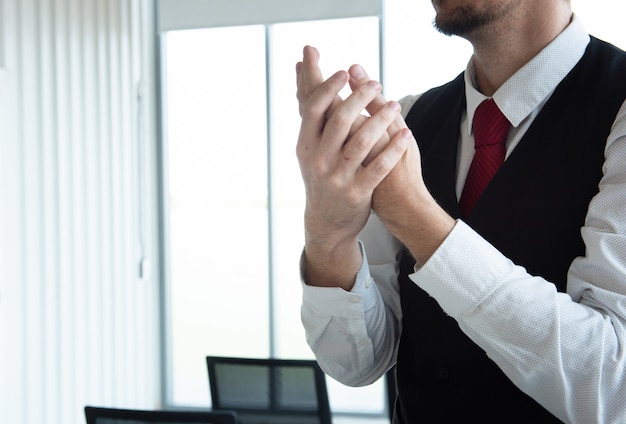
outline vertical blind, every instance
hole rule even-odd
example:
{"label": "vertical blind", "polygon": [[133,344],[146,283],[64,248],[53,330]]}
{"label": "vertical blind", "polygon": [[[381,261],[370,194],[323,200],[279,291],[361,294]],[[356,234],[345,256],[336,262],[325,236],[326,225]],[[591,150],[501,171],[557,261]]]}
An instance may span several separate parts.
{"label": "vertical blind", "polygon": [[157,270],[144,265],[156,254],[156,229],[154,183],[153,113],[143,105],[150,104],[152,2],[145,0],[0,0],[0,383],[0,423],[84,423],[83,407],[87,404],[154,408],[159,400],[158,299]]}

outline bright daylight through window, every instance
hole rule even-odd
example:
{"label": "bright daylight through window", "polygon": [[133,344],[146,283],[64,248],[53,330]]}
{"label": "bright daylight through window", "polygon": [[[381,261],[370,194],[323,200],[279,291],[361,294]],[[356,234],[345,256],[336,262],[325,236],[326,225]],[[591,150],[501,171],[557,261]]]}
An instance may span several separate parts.
{"label": "bright daylight through window", "polygon": [[[209,400],[204,355],[299,358],[312,358],[299,319],[300,294],[298,260],[303,243],[302,219],[303,191],[294,151],[299,124],[295,94],[294,64],[304,44],[311,43],[310,34],[333,34],[333,38],[319,39],[316,46],[330,53],[324,59],[332,68],[346,67],[358,60],[378,77],[379,49],[379,21],[377,17],[278,24],[267,29],[262,25],[175,31],[166,35],[165,77],[167,122],[166,171],[168,186],[169,319],[171,328],[172,401],[177,404],[206,405]],[[382,383],[362,389],[349,389],[329,381],[335,410],[383,411]],[[359,391],[359,396],[341,395],[347,391]],[[345,57],[344,51],[353,51],[353,58]]]}

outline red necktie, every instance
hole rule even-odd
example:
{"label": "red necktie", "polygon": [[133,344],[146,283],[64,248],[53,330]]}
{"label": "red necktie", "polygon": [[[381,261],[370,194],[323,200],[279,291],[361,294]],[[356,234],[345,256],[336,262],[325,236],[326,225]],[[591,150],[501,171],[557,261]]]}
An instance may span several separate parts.
{"label": "red necktie", "polygon": [[505,142],[508,131],[511,125],[492,99],[487,99],[480,104],[476,110],[473,122],[473,129],[475,141],[475,155],[471,164],[459,204],[463,217],[467,217],[485,188],[503,163],[505,156]]}

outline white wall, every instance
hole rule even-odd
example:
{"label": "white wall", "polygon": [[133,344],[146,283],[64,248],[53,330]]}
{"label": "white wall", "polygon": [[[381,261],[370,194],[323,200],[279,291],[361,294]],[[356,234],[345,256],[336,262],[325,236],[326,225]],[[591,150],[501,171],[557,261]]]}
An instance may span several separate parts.
{"label": "white wall", "polygon": [[[143,0],[0,0],[0,423],[84,423],[83,406],[87,404],[152,408],[159,402],[158,283],[156,263],[156,216],[154,112],[144,105],[153,105],[152,1]],[[138,267],[144,255],[154,267],[141,278]],[[138,105],[137,97],[140,91],[144,94],[143,111]]]}

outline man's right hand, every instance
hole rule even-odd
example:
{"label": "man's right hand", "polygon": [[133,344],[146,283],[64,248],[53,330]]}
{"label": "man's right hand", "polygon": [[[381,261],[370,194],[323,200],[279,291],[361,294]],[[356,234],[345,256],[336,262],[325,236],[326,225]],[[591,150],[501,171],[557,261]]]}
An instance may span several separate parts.
{"label": "man's right hand", "polygon": [[[355,275],[362,260],[357,241],[358,234],[364,227],[370,213],[373,191],[402,157],[409,143],[409,139],[400,133],[392,137],[388,144],[374,157],[368,159],[367,165],[362,164],[380,140],[385,138],[389,126],[400,114],[400,105],[395,102],[388,102],[369,118],[363,120],[361,113],[381,92],[381,84],[371,81],[360,86],[343,101],[338,96],[339,91],[348,83],[349,74],[341,70],[322,82],[315,55],[305,49],[304,61],[297,66],[298,78],[298,96],[302,121],[297,147],[297,154],[306,190],[305,229],[305,252],[307,271],[307,283],[313,285],[340,286],[348,290],[352,287]],[[362,125],[354,125],[360,120]]]}

